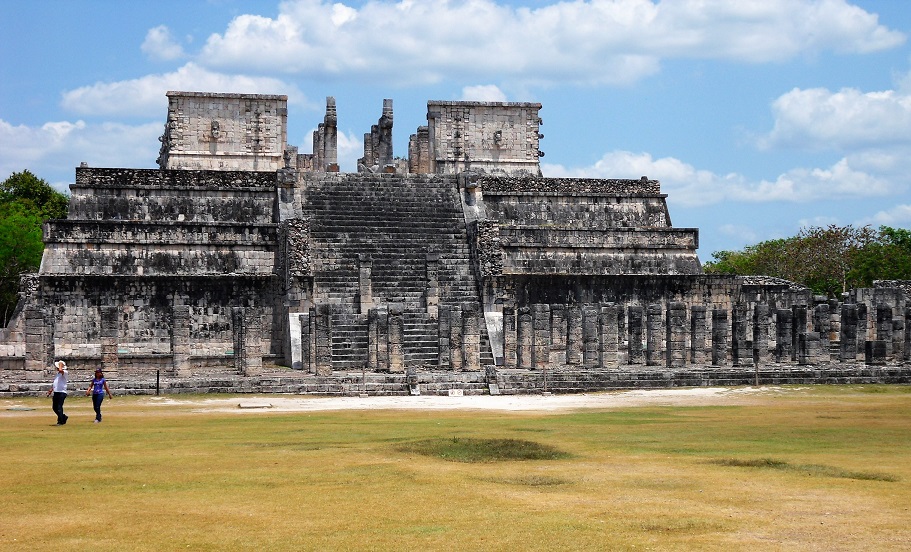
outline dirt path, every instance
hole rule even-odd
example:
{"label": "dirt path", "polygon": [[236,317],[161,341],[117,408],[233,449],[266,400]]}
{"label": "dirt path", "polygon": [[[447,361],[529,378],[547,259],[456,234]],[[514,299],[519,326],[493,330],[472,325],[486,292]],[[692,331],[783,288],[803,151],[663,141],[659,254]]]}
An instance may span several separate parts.
{"label": "dirt path", "polygon": [[[342,410],[462,410],[552,412],[580,409],[620,408],[642,406],[684,406],[748,404],[764,395],[792,392],[777,387],[714,388],[635,390],[572,395],[430,396],[341,397],[334,398],[274,395],[264,395],[209,399],[199,399],[192,401],[195,410],[203,411],[284,412]],[[155,404],[187,404],[186,399],[169,397],[152,399]]]}
{"label": "dirt path", "polygon": [[[605,409],[650,406],[690,406],[754,404],[770,396],[798,392],[797,388],[765,387],[709,387],[618,391],[569,395],[429,396],[322,397],[291,395],[237,395],[212,397],[170,395],[158,397],[154,396],[130,398],[129,411],[141,410],[148,414],[158,411],[162,414],[176,411],[251,414],[267,412],[293,412],[359,410],[473,410],[486,411],[552,413],[584,409]],[[34,402],[14,399],[0,400],[0,418],[34,415],[47,415],[43,406],[36,408]],[[90,403],[76,399],[67,403],[67,407],[79,410],[92,407]],[[113,415],[118,406],[116,397],[105,405]]]}

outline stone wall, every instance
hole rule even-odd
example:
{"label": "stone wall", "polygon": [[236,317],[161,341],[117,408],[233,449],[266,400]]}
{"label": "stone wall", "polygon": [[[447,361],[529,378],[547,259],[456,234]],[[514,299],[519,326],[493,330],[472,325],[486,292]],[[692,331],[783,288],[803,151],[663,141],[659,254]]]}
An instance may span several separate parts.
{"label": "stone wall", "polygon": [[[523,174],[540,175],[539,157],[544,155],[539,149],[539,128],[542,122],[538,114],[542,104],[535,103],[480,102],[428,101],[428,113],[427,146],[423,143],[424,135],[420,129],[413,139],[413,151],[428,151],[430,157],[429,172],[440,174],[454,174],[469,170],[486,173],[501,174]],[[419,162],[413,167],[417,170],[422,170],[427,166]]]}
{"label": "stone wall", "polygon": [[600,180],[481,176],[473,182],[483,200],[485,216],[499,224],[498,246],[503,251],[503,274],[556,274],[579,275],[640,274],[700,274],[701,269],[696,252],[698,245],[698,229],[672,228],[665,195],[660,193],[660,183],[644,178],[637,180]]}
{"label": "stone wall", "polygon": [[[724,300],[725,293],[716,293],[714,301],[702,303],[697,292],[674,300],[674,294],[636,295],[627,285],[626,300],[618,302],[570,303],[523,303],[503,307],[504,368],[545,369],[584,368],[647,371],[649,366],[670,368],[693,367],[712,370],[717,367],[818,366],[854,364],[895,365],[911,361],[911,332],[905,330],[911,322],[911,312],[905,298],[899,294],[874,294],[873,307],[875,317],[868,316],[865,303],[846,303],[835,305],[839,312],[831,313],[829,301],[807,302],[807,293],[779,290],[761,290],[741,285],[740,291],[727,296],[735,301]],[[693,282],[694,293],[706,283]],[[874,290],[854,290],[859,296]],[[838,341],[830,339],[837,327]],[[623,295],[617,290],[612,298]]]}
{"label": "stone wall", "polygon": [[274,171],[284,167],[284,154],[287,143],[287,95],[227,94],[171,91],[167,93],[169,102],[167,119],[164,132],[160,139],[162,143],[158,164],[163,169]]}

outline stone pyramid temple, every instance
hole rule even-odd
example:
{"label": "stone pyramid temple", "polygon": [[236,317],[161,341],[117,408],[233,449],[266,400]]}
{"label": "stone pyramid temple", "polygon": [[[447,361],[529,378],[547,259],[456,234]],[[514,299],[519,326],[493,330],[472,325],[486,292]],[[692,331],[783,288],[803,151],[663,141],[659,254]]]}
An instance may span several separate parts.
{"label": "stone pyramid temple", "polygon": [[100,367],[141,393],[148,378],[163,375],[171,389],[287,391],[325,393],[447,391],[484,392],[573,391],[645,385],[703,385],[711,383],[750,383],[761,376],[779,381],[822,381],[834,377],[896,381],[907,377],[910,320],[907,297],[898,284],[853,291],[841,301],[813,296],[809,290],[780,279],[703,274],[697,255],[698,229],[674,227],[659,182],[644,176],[627,179],[552,179],[541,175],[540,103],[429,101],[427,122],[410,137],[407,157],[393,156],[393,101],[385,99],[379,120],[364,137],[364,153],[354,174],[338,171],[336,100],[328,97],[324,119],[313,133],[313,153],[301,153],[287,142],[287,96],[171,91],[157,169],[77,167],[67,219],[50,221],[44,229],[46,248],[39,272],[24,279],[17,316],[0,335],[0,368],[5,380],[44,381],[55,357],[87,370]]}

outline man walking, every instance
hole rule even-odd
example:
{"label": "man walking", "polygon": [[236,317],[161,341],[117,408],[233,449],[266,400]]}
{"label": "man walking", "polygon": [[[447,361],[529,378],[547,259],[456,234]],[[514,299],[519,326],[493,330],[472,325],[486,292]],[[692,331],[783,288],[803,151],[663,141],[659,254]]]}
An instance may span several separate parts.
{"label": "man walking", "polygon": [[54,363],[57,371],[52,387],[48,390],[47,395],[53,394],[52,408],[57,416],[57,425],[65,425],[68,418],[64,413],[63,407],[67,394],[67,378],[68,374],[66,364],[63,360],[59,360]]}

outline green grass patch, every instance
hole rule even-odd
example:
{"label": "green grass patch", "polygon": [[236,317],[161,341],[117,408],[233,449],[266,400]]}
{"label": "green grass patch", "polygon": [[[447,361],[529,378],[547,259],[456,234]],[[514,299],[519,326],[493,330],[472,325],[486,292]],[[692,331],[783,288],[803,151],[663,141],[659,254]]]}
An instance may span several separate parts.
{"label": "green grass patch", "polygon": [[828,477],[872,481],[898,482],[900,478],[892,475],[876,472],[853,471],[831,466],[819,464],[793,464],[785,461],[768,458],[759,458],[757,459],[719,459],[710,461],[710,463],[723,466],[771,469],[776,470],[798,473],[813,476]]}
{"label": "green grass patch", "polygon": [[553,487],[567,485],[573,482],[564,478],[542,475],[523,475],[516,477],[494,477],[484,478],[483,481],[502,484],[530,487]]}
{"label": "green grass patch", "polygon": [[568,459],[570,455],[551,446],[531,441],[518,439],[488,439],[456,437],[427,439],[402,444],[395,447],[398,452],[411,453],[438,458],[449,461],[469,463],[484,463],[510,461],[545,460]]}

